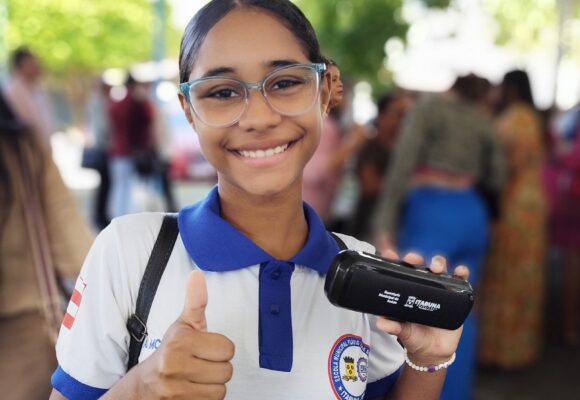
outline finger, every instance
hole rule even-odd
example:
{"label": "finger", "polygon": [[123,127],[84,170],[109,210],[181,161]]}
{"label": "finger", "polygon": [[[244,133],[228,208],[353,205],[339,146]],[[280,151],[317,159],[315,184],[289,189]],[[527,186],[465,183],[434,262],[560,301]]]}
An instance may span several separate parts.
{"label": "finger", "polygon": [[437,255],[432,258],[431,263],[429,267],[430,271],[434,273],[442,273],[447,271],[447,262],[445,258],[441,256]]}
{"label": "finger", "polygon": [[203,272],[199,271],[192,271],[187,278],[186,287],[186,291],[184,308],[179,319],[198,331],[207,331],[207,323],[205,315],[205,311],[208,300],[206,282]]}
{"label": "finger", "polygon": [[197,331],[188,324],[178,319],[168,330],[162,341],[166,351],[176,357],[180,360],[181,365],[191,362],[191,358],[216,362],[225,362],[229,361],[233,358],[235,351],[235,344],[225,336],[218,333]]}
{"label": "finger", "polygon": [[[387,255],[388,254],[396,253],[396,252],[388,234],[384,232],[381,232],[377,234],[375,239],[376,247],[379,251],[384,257],[392,257]],[[397,259],[399,258],[397,254],[394,258]]]}
{"label": "finger", "polygon": [[404,261],[410,264],[417,265],[424,265],[424,258],[420,255],[416,253],[412,252],[411,252],[407,254],[406,254],[402,261]]}
{"label": "finger", "polygon": [[226,386],[223,384],[209,384],[189,383],[187,386],[187,394],[182,397],[178,397],[179,400],[183,399],[184,400],[196,399],[205,400],[221,400],[225,398],[226,394]]}
{"label": "finger", "polygon": [[397,252],[392,249],[388,249],[382,252],[381,253],[382,257],[389,259],[398,260],[399,258],[399,256]]}
{"label": "finger", "polygon": [[401,331],[402,330],[401,323],[387,319],[383,317],[377,317],[376,326],[378,329],[384,332],[394,335],[398,335]]}
{"label": "finger", "polygon": [[469,278],[470,272],[468,267],[462,265],[455,268],[454,271],[453,275],[459,278],[463,279],[467,281]]}
{"label": "finger", "polygon": [[403,323],[395,321],[382,317],[378,317],[376,323],[377,328],[382,331],[396,336],[404,342],[410,335],[411,325],[407,323]]}
{"label": "finger", "polygon": [[235,352],[235,344],[225,336],[217,333],[209,333],[203,332],[193,338],[190,344],[194,357],[209,361],[220,362],[230,361],[233,357]]}
{"label": "finger", "polygon": [[184,372],[191,382],[207,384],[225,384],[231,379],[233,372],[233,368],[231,362],[218,362],[196,359],[183,364]]}

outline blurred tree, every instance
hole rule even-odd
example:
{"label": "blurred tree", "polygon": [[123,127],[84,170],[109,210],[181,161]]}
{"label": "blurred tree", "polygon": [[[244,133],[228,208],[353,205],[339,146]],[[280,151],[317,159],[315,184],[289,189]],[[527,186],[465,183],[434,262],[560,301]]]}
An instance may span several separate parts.
{"label": "blurred tree", "polygon": [[491,0],[484,0],[484,6],[498,22],[499,30],[497,39],[499,44],[506,44],[524,53],[528,52],[535,49],[541,45],[549,45],[553,46],[555,31],[558,19],[558,13],[556,5],[556,0],[523,0],[513,1]]}
{"label": "blurred tree", "polygon": [[[153,39],[152,35],[154,18],[151,0],[106,0],[90,1],[68,0],[7,0],[9,24],[7,31],[7,42],[10,49],[23,45],[27,45],[38,54],[47,68],[52,72],[65,74],[74,71],[98,71],[108,67],[127,67],[133,63],[151,59]],[[179,35],[173,29],[166,36],[169,43],[179,42],[174,38]]]}
{"label": "blurred tree", "polygon": [[[401,16],[401,10],[404,0],[295,0],[296,4],[302,9],[315,27],[324,52],[329,57],[335,60],[340,66],[344,73],[354,80],[367,80],[374,88],[391,86],[391,77],[384,65],[386,55],[384,49],[386,41],[392,37],[398,37],[405,41],[408,26]],[[419,0],[429,7],[445,7],[449,5],[449,0]]]}
{"label": "blurred tree", "polygon": [[521,0],[515,1],[493,0],[483,0],[484,7],[495,18],[499,25],[498,42],[512,47],[523,53],[528,53],[536,50],[553,48],[558,36],[559,12],[566,13],[562,17],[566,19],[566,23],[563,27],[562,38],[563,44],[576,58],[580,59],[580,48],[577,43],[580,31],[580,1],[574,0]]}
{"label": "blurred tree", "polygon": [[389,84],[388,80],[380,79],[385,71],[383,64],[385,57],[384,45],[389,38],[395,36],[404,38],[408,27],[400,16],[400,10],[403,0],[319,0],[315,1],[303,0],[295,0],[308,17],[316,29],[324,53],[338,63],[345,74],[355,80],[365,79],[375,86],[379,84]]}

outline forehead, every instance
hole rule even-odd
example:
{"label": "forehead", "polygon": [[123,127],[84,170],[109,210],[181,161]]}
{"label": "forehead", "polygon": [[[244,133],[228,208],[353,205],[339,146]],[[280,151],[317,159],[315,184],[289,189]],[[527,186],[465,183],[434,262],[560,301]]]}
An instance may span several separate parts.
{"label": "forehead", "polygon": [[[279,19],[266,11],[251,9],[235,9],[224,17],[210,30],[201,46],[191,74],[189,79],[196,79],[206,71],[216,68],[226,67],[234,69],[241,74],[252,71],[259,74],[268,70],[270,62],[276,60],[293,60],[304,63],[309,62],[307,55],[300,41]],[[256,72],[257,67],[261,70]]]}

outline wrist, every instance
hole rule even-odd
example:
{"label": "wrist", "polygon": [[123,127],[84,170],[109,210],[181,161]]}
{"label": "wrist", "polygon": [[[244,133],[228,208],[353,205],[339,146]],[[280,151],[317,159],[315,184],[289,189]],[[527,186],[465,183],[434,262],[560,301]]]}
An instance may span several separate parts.
{"label": "wrist", "polygon": [[141,370],[143,366],[141,362],[131,369],[131,370],[109,389],[105,395],[100,399],[113,400],[134,400],[147,398],[142,387],[143,382],[141,378]]}
{"label": "wrist", "polygon": [[417,357],[417,356],[408,354],[407,349],[404,348],[404,359],[406,364],[412,369],[422,372],[436,372],[441,370],[446,369],[455,361],[456,356],[455,352],[449,356],[445,357],[437,356]]}

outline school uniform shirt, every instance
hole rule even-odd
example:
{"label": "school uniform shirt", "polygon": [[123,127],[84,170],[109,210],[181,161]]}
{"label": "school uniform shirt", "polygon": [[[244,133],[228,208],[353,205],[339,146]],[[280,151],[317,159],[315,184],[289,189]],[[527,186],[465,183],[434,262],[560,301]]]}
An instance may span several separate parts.
{"label": "school uniform shirt", "polygon": [[[221,217],[218,193],[215,187],[203,201],[180,211],[178,219],[180,232],[155,296],[147,323],[148,331],[139,360],[143,361],[159,347],[168,328],[179,316],[184,306],[186,276],[192,271],[200,269],[205,272],[208,294],[206,313],[208,331],[223,334],[235,344],[232,379],[227,385],[227,399],[355,399],[370,398],[387,393],[395,382],[403,362],[402,349],[395,337],[375,329],[375,317],[333,306],[324,295],[325,274],[340,248],[309,205],[303,205],[310,230],[304,247],[290,260],[276,260],[256,245]],[[62,327],[57,345],[58,368],[52,376],[53,386],[68,399],[96,399],[126,374],[130,336],[125,323],[134,311],[141,279],[163,218],[160,213],[130,215],[116,219],[97,239],[84,265]],[[361,251],[374,252],[373,246],[340,234],[347,247]]]}

